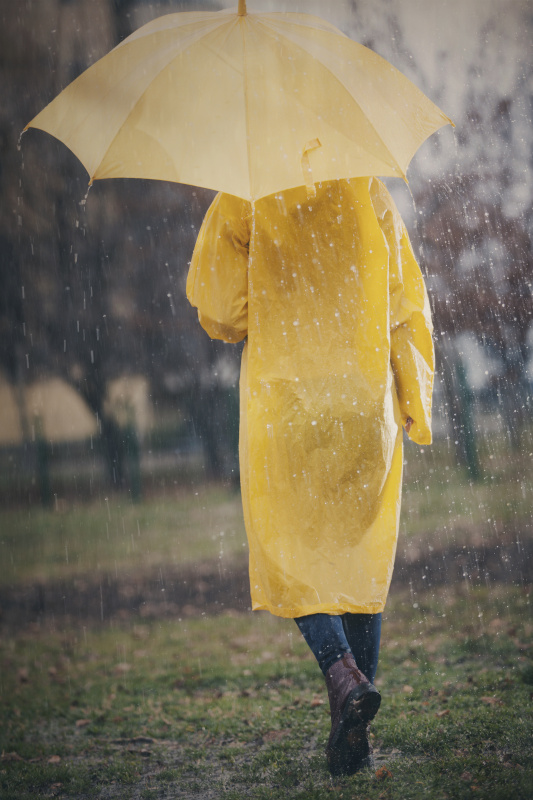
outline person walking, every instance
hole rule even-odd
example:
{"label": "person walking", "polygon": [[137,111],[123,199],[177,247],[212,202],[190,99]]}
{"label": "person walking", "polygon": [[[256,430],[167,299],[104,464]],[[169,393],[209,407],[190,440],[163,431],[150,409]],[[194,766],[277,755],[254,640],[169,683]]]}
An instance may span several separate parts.
{"label": "person walking", "polygon": [[304,186],[265,197],[253,204],[235,196],[219,193],[207,212],[195,246],[187,282],[187,298],[198,310],[199,322],[211,337],[234,343],[245,339],[240,378],[240,470],[244,516],[249,548],[249,571],[252,608],[295,620],[325,676],[331,712],[331,731],[325,754],[333,775],[350,774],[373,764],[367,726],[378,711],[381,697],[373,684],[378,661],[382,613],[391,581],[397,541],[401,495],[404,428],[415,443],[431,443],[431,406],[434,366],[431,317],[426,289],[404,225],[386,186],[374,177],[316,183],[314,193]]}

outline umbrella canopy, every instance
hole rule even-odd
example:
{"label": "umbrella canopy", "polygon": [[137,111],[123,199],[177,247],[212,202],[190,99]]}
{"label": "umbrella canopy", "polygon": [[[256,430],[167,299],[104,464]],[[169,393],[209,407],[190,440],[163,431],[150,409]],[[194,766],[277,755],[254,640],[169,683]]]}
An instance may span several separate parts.
{"label": "umbrella canopy", "polygon": [[405,177],[408,163],[425,139],[450,120],[419,89],[388,62],[320,18],[300,13],[247,13],[244,0],[239,0],[238,11],[175,13],[156,19],[139,29],[79,77],[26,126],[45,130],[66,144],[86,167],[91,180],[118,177],[161,179],[215,189],[253,201],[280,190],[332,179],[373,175]]}

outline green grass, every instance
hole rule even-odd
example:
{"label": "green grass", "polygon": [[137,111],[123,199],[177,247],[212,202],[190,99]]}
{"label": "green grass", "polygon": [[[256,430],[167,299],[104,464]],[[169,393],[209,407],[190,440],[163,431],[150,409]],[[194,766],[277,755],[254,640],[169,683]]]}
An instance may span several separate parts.
{"label": "green grass", "polygon": [[521,538],[532,536],[533,483],[530,478],[530,466],[533,447],[525,432],[524,447],[519,451],[510,450],[505,440],[499,435],[480,437],[478,443],[482,473],[479,481],[471,481],[465,468],[457,465],[454,445],[442,440],[429,447],[418,447],[408,444],[405,449],[404,484],[400,530],[399,555],[405,554],[410,560],[428,549],[445,551],[462,546],[491,547],[513,543]]}
{"label": "green grass", "polygon": [[[245,534],[239,493],[221,488],[206,487],[186,492],[167,494],[133,505],[127,498],[115,495],[85,504],[59,504],[55,510],[45,510],[37,506],[0,512],[0,585],[62,578],[83,574],[113,574],[119,571],[130,573],[151,567],[192,563],[201,559],[230,559],[245,551]],[[410,444],[405,447],[405,470],[400,547],[412,552],[429,545],[446,549],[458,544],[480,546],[512,541],[525,531],[531,533],[531,509],[533,505],[533,483],[530,479],[531,459],[526,447],[521,453],[510,452],[501,436],[481,440],[480,452],[484,478],[476,483],[469,481],[464,470],[456,465],[454,452],[444,440],[423,449]]]}
{"label": "green grass", "polygon": [[0,585],[63,578],[71,575],[128,572],[155,566],[185,564],[208,558],[230,558],[242,553],[245,545],[245,534],[239,495],[227,490],[216,488],[200,488],[172,497],[165,496],[134,504],[116,495],[86,505],[60,506],[59,510],[47,510],[34,505],[26,509],[5,511],[0,514]]}
{"label": "green grass", "polygon": [[533,684],[531,598],[523,589],[499,586],[491,590],[418,595],[414,603],[409,591],[392,596],[385,617],[378,684],[383,694],[382,708],[372,728],[379,772],[332,780],[326,770],[323,748],[328,734],[327,699],[323,679],[293,622],[258,613],[149,623],[139,622],[82,630],[34,627],[0,642],[0,712],[3,722],[0,732],[0,795],[4,800],[58,796],[65,798],[108,797],[140,798],[211,797],[233,800],[244,798],[366,798],[370,800],[422,798],[530,798],[533,784],[533,717],[531,707]]}
{"label": "green grass", "polygon": [[[294,623],[264,614],[240,614],[167,620],[117,619],[100,626],[75,627],[56,618],[9,633],[0,627],[0,797],[4,800],[48,797],[77,798],[213,798],[224,800],[360,798],[364,800],[450,800],[472,798],[527,800],[533,797],[533,666],[531,601],[525,587],[493,582],[489,588],[474,588],[468,581],[424,592],[396,589],[387,606],[378,681],[384,700],[372,729],[379,771],[333,781],[326,770],[323,748],[328,734],[327,699],[323,680]],[[240,496],[222,488],[208,487],[150,499],[136,505],[116,495],[83,505],[59,503],[53,511],[34,507],[0,512],[0,584],[16,586],[83,575],[144,575],[162,565],[193,565],[203,560],[231,561],[246,551]],[[533,498],[528,449],[512,454],[499,437],[481,442],[482,481],[471,483],[443,441],[430,448],[406,447],[406,469],[400,551],[421,552],[511,542],[518,536],[530,536]]]}

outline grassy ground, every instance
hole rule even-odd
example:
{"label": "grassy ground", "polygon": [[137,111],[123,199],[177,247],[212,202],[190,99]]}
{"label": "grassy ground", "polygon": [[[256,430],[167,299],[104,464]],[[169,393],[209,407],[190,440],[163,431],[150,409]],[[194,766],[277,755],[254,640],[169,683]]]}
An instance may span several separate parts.
{"label": "grassy ground", "polygon": [[525,446],[518,451],[512,451],[500,436],[489,436],[478,440],[481,475],[478,481],[470,480],[466,471],[457,466],[453,442],[440,441],[429,447],[420,448],[410,445],[405,448],[405,468],[401,531],[403,543],[411,544],[437,535],[447,546],[458,542],[478,545],[511,537],[520,529],[531,528],[531,508],[533,504],[533,485],[529,478],[532,447],[525,440]]}
{"label": "grassy ground", "polygon": [[[0,585],[64,578],[78,574],[129,573],[160,565],[182,565],[202,559],[232,558],[246,548],[240,496],[234,491],[205,487],[190,492],[170,494],[152,498],[138,505],[116,495],[83,505],[61,502],[49,512],[37,506],[0,512]],[[409,554],[428,546],[449,548],[457,544],[485,545],[513,541],[525,531],[531,533],[531,509],[533,505],[533,483],[530,478],[531,459],[527,447],[518,453],[511,452],[500,438],[481,441],[482,480],[470,482],[464,471],[457,467],[453,450],[442,440],[428,449],[407,445],[400,543],[400,552]]]}
{"label": "grassy ground", "polygon": [[[465,580],[424,591],[399,582],[387,605],[378,681],[385,698],[372,730],[378,771],[333,781],[326,770],[323,750],[328,733],[328,708],[323,680],[293,622],[262,614],[232,613],[161,621],[117,617],[104,624],[89,621],[75,626],[65,618],[47,616],[38,624],[0,629],[0,799],[55,798],[208,798],[213,800],[359,798],[370,800],[402,800],[482,798],[497,800],[533,798],[533,666],[531,598],[528,587],[489,579],[489,584]],[[59,503],[52,512],[34,508],[0,513],[0,584],[6,589],[81,575],[138,575],[163,565],[195,564],[206,559],[229,564],[245,549],[240,498],[229,491],[209,487],[188,493],[160,496],[134,506],[116,496],[81,506]],[[457,466],[445,442],[428,449],[408,447],[400,554],[441,550],[445,559],[456,546],[512,542],[531,534],[532,489],[528,449],[512,454],[499,439],[484,442],[482,452],[483,480],[473,484]]]}
{"label": "grassy ground", "polygon": [[5,800],[48,797],[79,798],[317,798],[335,797],[404,800],[411,798],[489,798],[493,800],[531,798],[533,783],[533,682],[531,597],[523,590],[508,586],[451,595],[418,596],[415,604],[408,592],[392,596],[386,615],[378,683],[385,699],[373,726],[373,742],[378,757],[377,772],[332,780],[326,770],[323,749],[328,732],[327,702],[323,680],[292,622],[261,615],[245,614],[148,624],[132,621],[103,628],[75,630],[36,626],[1,644],[0,710],[3,721],[1,732],[0,796]]}
{"label": "grassy ground", "polygon": [[119,570],[128,572],[160,565],[182,565],[206,558],[233,557],[246,547],[240,495],[234,491],[205,487],[191,492],[154,498],[138,505],[116,495],[85,505],[63,505],[51,511],[36,507],[6,511],[0,515],[0,584],[6,584],[57,579],[79,574],[113,573]]}

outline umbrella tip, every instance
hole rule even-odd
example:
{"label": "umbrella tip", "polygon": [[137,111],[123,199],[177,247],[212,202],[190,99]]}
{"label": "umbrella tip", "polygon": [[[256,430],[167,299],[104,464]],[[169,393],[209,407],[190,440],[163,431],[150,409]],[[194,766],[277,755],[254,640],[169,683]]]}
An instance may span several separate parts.
{"label": "umbrella tip", "polygon": [[245,16],[247,13],[246,4],[246,0],[239,0],[238,7],[238,16]]}

